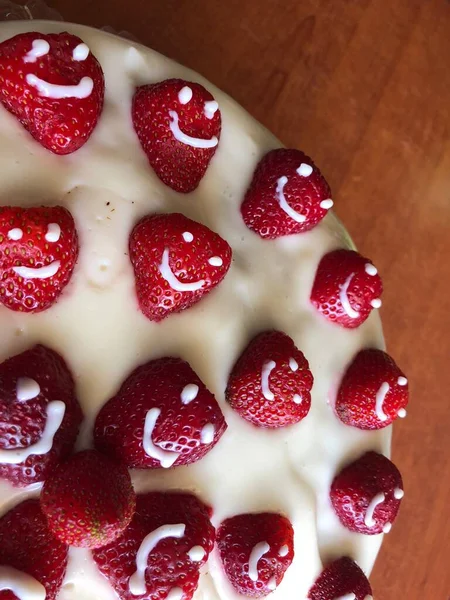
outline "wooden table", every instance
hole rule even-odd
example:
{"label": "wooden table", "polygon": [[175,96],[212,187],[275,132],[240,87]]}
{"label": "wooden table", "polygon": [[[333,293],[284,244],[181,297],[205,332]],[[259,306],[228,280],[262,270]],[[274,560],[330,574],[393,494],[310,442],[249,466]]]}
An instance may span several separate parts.
{"label": "wooden table", "polygon": [[450,300],[450,3],[444,0],[128,0],[48,0],[68,20],[96,26],[107,25],[132,32],[142,42],[200,72],[239,101],[288,146],[301,147],[313,156],[332,186],[337,214],[343,219],[361,250],[376,262],[385,283],[382,314],[389,350],[411,379],[412,400],[407,419],[396,427],[393,457],[404,475],[406,496],[398,521],[384,546],[372,578],[378,600],[447,600],[450,596],[449,539],[450,466],[449,462],[450,398]]}

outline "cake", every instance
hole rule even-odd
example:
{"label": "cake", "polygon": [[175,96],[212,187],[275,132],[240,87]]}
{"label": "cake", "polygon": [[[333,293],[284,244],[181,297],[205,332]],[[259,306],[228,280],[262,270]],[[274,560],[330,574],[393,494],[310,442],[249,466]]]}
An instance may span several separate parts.
{"label": "cake", "polygon": [[76,25],[37,21],[0,24],[0,165],[2,180],[0,221],[0,598],[94,600],[145,598],[153,600],[223,600],[270,596],[275,600],[368,600],[373,597],[368,578],[383,539],[397,513],[403,492],[402,477],[389,458],[392,421],[407,414],[408,380],[385,350],[378,310],[383,286],[374,264],[358,253],[332,210],[331,188],[311,158],[299,150],[288,149],[227,96],[197,74],[140,45],[100,31]]}

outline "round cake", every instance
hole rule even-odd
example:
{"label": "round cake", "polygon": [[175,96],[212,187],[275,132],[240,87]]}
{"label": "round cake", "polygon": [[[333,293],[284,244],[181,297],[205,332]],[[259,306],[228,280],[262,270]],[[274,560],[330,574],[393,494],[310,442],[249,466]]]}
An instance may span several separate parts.
{"label": "round cake", "polygon": [[0,598],[26,600],[133,600],[228,600],[245,597],[297,600],[371,600],[368,577],[383,538],[395,519],[403,493],[401,476],[389,457],[392,420],[406,415],[408,380],[385,350],[378,312],[382,285],[375,265],[358,253],[332,210],[332,195],[324,175],[304,151],[286,148],[224,93],[197,74],[140,45],[100,31],[76,25],[37,21],[0,24],[0,169],[2,180],[0,221]]}

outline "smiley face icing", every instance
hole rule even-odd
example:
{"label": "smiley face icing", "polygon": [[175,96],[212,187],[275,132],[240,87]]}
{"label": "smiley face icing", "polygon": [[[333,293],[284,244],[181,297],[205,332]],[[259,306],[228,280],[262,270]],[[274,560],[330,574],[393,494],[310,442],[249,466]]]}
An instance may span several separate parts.
{"label": "smiley face icing", "polygon": [[104,77],[100,65],[86,44],[80,38],[67,33],[43,35],[31,32],[18,35],[0,44],[0,100],[6,109],[16,116],[18,120],[41,145],[57,154],[69,154],[82,147],[94,130],[103,107],[104,91]]}

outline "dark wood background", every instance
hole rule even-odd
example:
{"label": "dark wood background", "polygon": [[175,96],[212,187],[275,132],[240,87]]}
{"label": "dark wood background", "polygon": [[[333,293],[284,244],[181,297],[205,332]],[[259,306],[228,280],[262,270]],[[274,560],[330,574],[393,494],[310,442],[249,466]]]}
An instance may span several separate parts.
{"label": "dark wood background", "polygon": [[395,428],[393,457],[404,475],[406,494],[399,519],[386,540],[372,578],[376,600],[448,600],[450,596],[450,511],[449,417],[450,393],[450,130],[450,2],[440,0],[46,0],[69,21],[128,30],[142,42],[196,70],[234,97],[287,145],[303,149],[313,156],[331,184],[337,214],[343,219],[360,249],[377,263],[385,284],[382,313],[389,350],[411,379],[412,398],[407,419]]}

